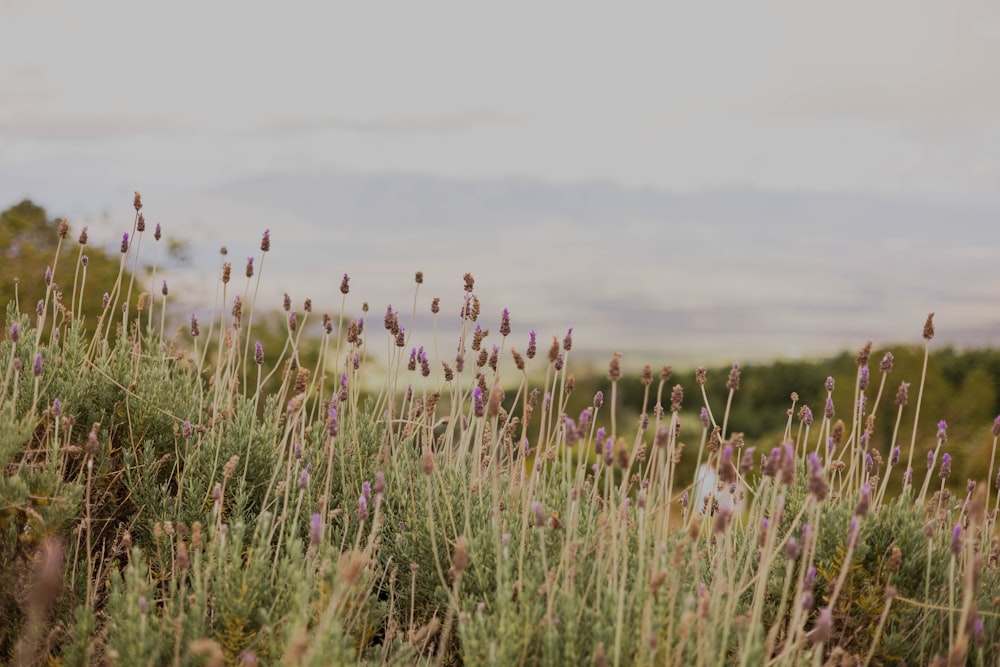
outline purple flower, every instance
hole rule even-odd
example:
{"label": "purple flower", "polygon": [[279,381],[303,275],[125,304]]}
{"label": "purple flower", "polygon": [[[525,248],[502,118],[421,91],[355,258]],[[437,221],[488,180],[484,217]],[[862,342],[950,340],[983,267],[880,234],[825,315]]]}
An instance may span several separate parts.
{"label": "purple flower", "polygon": [[866,389],[869,383],[870,374],[869,367],[865,365],[860,368],[859,374],[859,379],[858,381],[860,390],[863,391]]}
{"label": "purple flower", "polygon": [[190,421],[186,420],[182,424],[182,435],[186,440],[190,440],[193,436],[193,428]]}
{"label": "purple flower", "polygon": [[563,349],[567,352],[571,350],[572,346],[572,336],[573,328],[569,328],[565,337],[563,341]]}
{"label": "purple flower", "polygon": [[531,508],[535,515],[535,527],[543,527],[545,524],[545,520],[544,515],[541,504],[536,501],[532,503]]}
{"label": "purple flower", "polygon": [[[603,392],[599,390],[594,394],[593,404],[596,409],[602,407],[604,400],[604,396]],[[1000,423],[1000,417],[998,417],[998,423]]]}
{"label": "purple flower", "polygon": [[871,489],[870,485],[867,483],[861,487],[859,500],[854,513],[857,516],[863,517],[868,514],[870,507],[870,497]]}
{"label": "purple flower", "polygon": [[813,422],[814,418],[811,409],[807,406],[803,406],[800,412],[800,416],[801,420],[806,426],[810,426]]}
{"label": "purple flower", "polygon": [[941,461],[941,467],[939,472],[939,476],[943,479],[947,479],[951,473],[951,456],[947,453],[943,453]]}
{"label": "purple flower", "polygon": [[368,502],[363,492],[359,497],[357,515],[360,520],[363,521],[367,518],[368,514]]}
{"label": "purple flower", "polygon": [[199,323],[195,314],[192,314],[190,324],[190,332],[192,336],[196,338],[200,333]]}
{"label": "purple flower", "polygon": [[256,340],[254,348],[254,360],[257,365],[262,365],[264,361],[264,353],[262,343]]}
{"label": "purple flower", "polygon": [[992,427],[992,433],[994,437],[1000,437],[1000,414],[996,418]]}
{"label": "purple flower", "polygon": [[709,413],[706,407],[702,406],[699,413],[699,418],[704,428],[708,428],[710,426],[711,422]]}
{"label": "purple flower", "polygon": [[962,524],[956,524],[953,529],[949,547],[952,555],[957,558],[960,554],[962,545]]}
{"label": "purple flower", "polygon": [[167,296],[168,294],[168,287],[167,282],[168,281],[164,280],[162,282],[162,286],[161,291],[163,296]]}
{"label": "purple flower", "polygon": [[[20,328],[19,323],[15,322],[10,326],[9,336],[12,342],[16,344],[20,338]],[[1000,425],[1000,417],[998,417],[997,421]]]}
{"label": "purple flower", "polygon": [[510,320],[510,314],[508,309],[504,308],[502,312],[501,317],[500,331],[501,335],[505,337],[509,335],[511,331]]}
{"label": "purple flower", "polygon": [[50,286],[52,279],[52,272],[51,267],[47,266],[45,272],[45,277],[44,279],[46,286]]}
{"label": "purple flower", "polygon": [[418,351],[417,355],[421,368],[421,375],[425,378],[429,377],[431,371],[429,361],[423,347],[421,346]]}
{"label": "purple flower", "polygon": [[36,305],[36,313],[38,317],[41,317],[44,311],[45,305],[45,300],[39,300]]}
{"label": "purple flower", "polygon": [[832,636],[833,622],[831,609],[827,606],[822,608],[812,630],[808,635],[809,640],[814,643],[822,643],[828,641]]}
{"label": "purple flower", "polygon": [[825,403],[825,407],[824,414],[827,419],[832,419],[835,413],[832,398],[827,397]]}
{"label": "purple flower", "polygon": [[533,359],[535,355],[537,350],[537,346],[536,333],[533,329],[529,333],[529,343],[526,351],[526,355],[529,359]]}
{"label": "purple flower", "polygon": [[42,355],[37,353],[34,359],[33,369],[33,373],[35,377],[39,377],[42,373]]}
{"label": "purple flower", "polygon": [[158,222],[155,226],[154,233],[154,238],[157,242],[158,241],[162,238],[162,233],[161,226]]}
{"label": "purple flower", "polygon": [[927,468],[930,469],[934,466],[935,460],[935,453],[932,449],[932,451],[928,451],[927,456]]}
{"label": "purple flower", "polygon": [[55,398],[53,404],[51,411],[54,416],[59,416],[61,413],[61,402],[59,398]]}
{"label": "purple flower", "polygon": [[268,252],[270,249],[270,230],[266,228],[263,233],[260,248],[262,252]]}
{"label": "purple flower", "polygon": [[894,358],[891,352],[886,352],[880,364],[880,371],[884,374],[891,373],[893,369]]}
{"label": "purple flower", "polygon": [[305,490],[308,486],[310,476],[308,466],[301,471],[299,478],[298,484],[299,490]]}
{"label": "purple flower", "polygon": [[834,390],[835,384],[834,378],[832,376],[828,376],[825,382],[825,387],[828,392],[832,392]]}
{"label": "purple flower", "polygon": [[483,417],[485,413],[485,407],[482,389],[477,385],[473,391],[472,399],[475,418]]}
{"label": "purple flower", "polygon": [[377,496],[384,495],[386,489],[386,485],[384,475],[381,471],[375,473],[375,481],[372,487],[373,491]]}
{"label": "purple flower", "polygon": [[894,446],[891,452],[890,459],[890,465],[894,465],[898,464],[900,457],[900,446]]}
{"label": "purple flower", "polygon": [[121,245],[120,246],[120,250],[121,254],[127,253],[129,248],[129,237],[128,233],[124,233],[122,237]]}
{"label": "purple flower", "polygon": [[310,540],[310,544],[314,546],[318,545],[321,539],[323,526],[322,521],[322,517],[320,513],[314,513],[311,517]]}

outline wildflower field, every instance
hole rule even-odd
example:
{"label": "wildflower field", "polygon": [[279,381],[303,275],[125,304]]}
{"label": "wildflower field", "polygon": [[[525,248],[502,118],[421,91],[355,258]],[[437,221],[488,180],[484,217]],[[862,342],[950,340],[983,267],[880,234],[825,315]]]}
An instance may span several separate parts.
{"label": "wildflower field", "polygon": [[[992,432],[986,474],[955,491],[948,423],[939,422],[929,450],[917,446],[920,413],[936,409],[924,400],[926,373],[890,383],[894,354],[862,345],[850,375],[826,379],[822,403],[809,408],[790,392],[782,436],[764,446],[747,443],[733,418],[742,380],[739,364],[717,377],[700,367],[681,379],[668,367],[640,372],[641,409],[636,420],[620,409],[623,371],[617,352],[578,412],[581,388],[572,370],[573,331],[543,334],[517,330],[516,305],[480,304],[473,275],[456,276],[454,294],[425,297],[416,273],[410,310],[358,307],[347,274],[340,278],[343,298],[323,315],[308,300],[270,312],[255,301],[273,239],[267,230],[245,268],[222,262],[212,315],[169,328],[169,288],[156,277],[154,253],[162,231],[147,229],[138,192],[132,229],[121,237],[118,275],[108,293],[88,292],[88,236],[62,222],[45,276],[21,276],[21,284],[45,281],[38,305],[17,300],[7,306],[0,362],[0,662],[18,665],[926,665],[996,665],[1000,659],[1000,588],[995,449],[1000,419],[976,426]],[[931,314],[919,339],[924,372],[935,331]],[[434,315],[429,331],[412,327],[418,308]],[[282,331],[277,346],[254,333],[267,325]],[[851,402],[833,405],[836,387],[850,387]],[[711,470],[712,485],[696,484],[695,470]],[[724,401],[709,401],[712,385],[725,385]]]}

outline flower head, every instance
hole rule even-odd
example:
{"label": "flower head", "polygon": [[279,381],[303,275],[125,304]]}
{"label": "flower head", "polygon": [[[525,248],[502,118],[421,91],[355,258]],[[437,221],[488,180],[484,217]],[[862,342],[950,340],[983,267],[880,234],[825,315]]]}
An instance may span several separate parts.
{"label": "flower head", "polygon": [[946,479],[950,476],[951,472],[951,465],[952,461],[951,457],[949,453],[943,453],[941,461],[941,467],[939,473],[940,479]]}
{"label": "flower head", "polygon": [[323,526],[322,521],[322,517],[320,513],[315,513],[311,515],[310,534],[310,544],[314,546],[318,545],[321,539]]}

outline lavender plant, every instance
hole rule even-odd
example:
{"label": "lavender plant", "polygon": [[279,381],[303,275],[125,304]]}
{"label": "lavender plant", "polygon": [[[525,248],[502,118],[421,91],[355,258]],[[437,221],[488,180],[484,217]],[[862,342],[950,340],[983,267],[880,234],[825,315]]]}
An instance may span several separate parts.
{"label": "lavender plant", "polygon": [[[791,393],[780,434],[752,444],[740,429],[745,367],[733,363],[720,386],[700,367],[687,394],[672,368],[637,374],[637,414],[624,409],[630,379],[617,352],[593,393],[570,370],[572,328],[539,356],[537,334],[518,332],[516,308],[485,312],[467,273],[453,295],[429,299],[433,329],[416,330],[423,273],[417,272],[410,313],[387,307],[381,328],[365,322],[367,304],[356,314],[347,274],[333,315],[315,313],[309,299],[297,310],[288,295],[281,311],[256,313],[259,281],[273,238],[265,230],[257,257],[248,257],[242,289],[223,255],[212,315],[188,318],[167,338],[167,288],[136,293],[144,213],[137,193],[134,224],[122,239],[119,276],[89,329],[81,308],[86,282],[82,276],[67,296],[51,290],[32,314],[9,306],[0,351],[0,560],[0,604],[7,623],[0,640],[0,657],[15,664],[446,664],[529,665],[929,663],[994,664],[998,656],[998,551],[989,478],[968,483],[963,499],[948,484],[958,459],[942,420],[919,492],[911,475],[919,409],[934,410],[921,372],[905,469],[897,439],[908,405],[905,379],[890,409],[884,392],[894,356],[883,355],[877,387],[868,366],[872,343],[859,352],[849,397],[834,403],[834,377]],[[825,407],[814,416],[797,391],[819,396]],[[930,317],[924,330],[925,356],[934,334]],[[279,323],[280,339],[264,335],[269,321]],[[882,419],[895,425],[883,443]]]}

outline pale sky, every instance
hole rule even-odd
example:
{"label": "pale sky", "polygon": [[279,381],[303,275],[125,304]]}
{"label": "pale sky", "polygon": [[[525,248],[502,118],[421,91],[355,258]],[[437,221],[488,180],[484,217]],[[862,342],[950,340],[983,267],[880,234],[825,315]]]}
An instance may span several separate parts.
{"label": "pale sky", "polygon": [[964,344],[1000,344],[1000,72],[1000,5],[986,2],[688,3],[320,3],[91,1],[83,3],[0,0],[0,208],[28,197],[113,243],[130,227],[131,190],[143,191],[148,219],[193,243],[193,263],[173,279],[194,281],[214,272],[217,246],[226,244],[240,265],[270,227],[275,245],[264,280],[269,290],[339,307],[339,277],[351,273],[359,303],[409,305],[413,271],[428,274],[421,300],[437,295],[457,305],[464,271],[476,273],[485,309],[515,313],[515,333],[561,334],[571,325],[584,349],[637,351],[662,357],[722,359],[835,352],[844,346],[918,340],[925,313],[937,310],[941,340]]}

